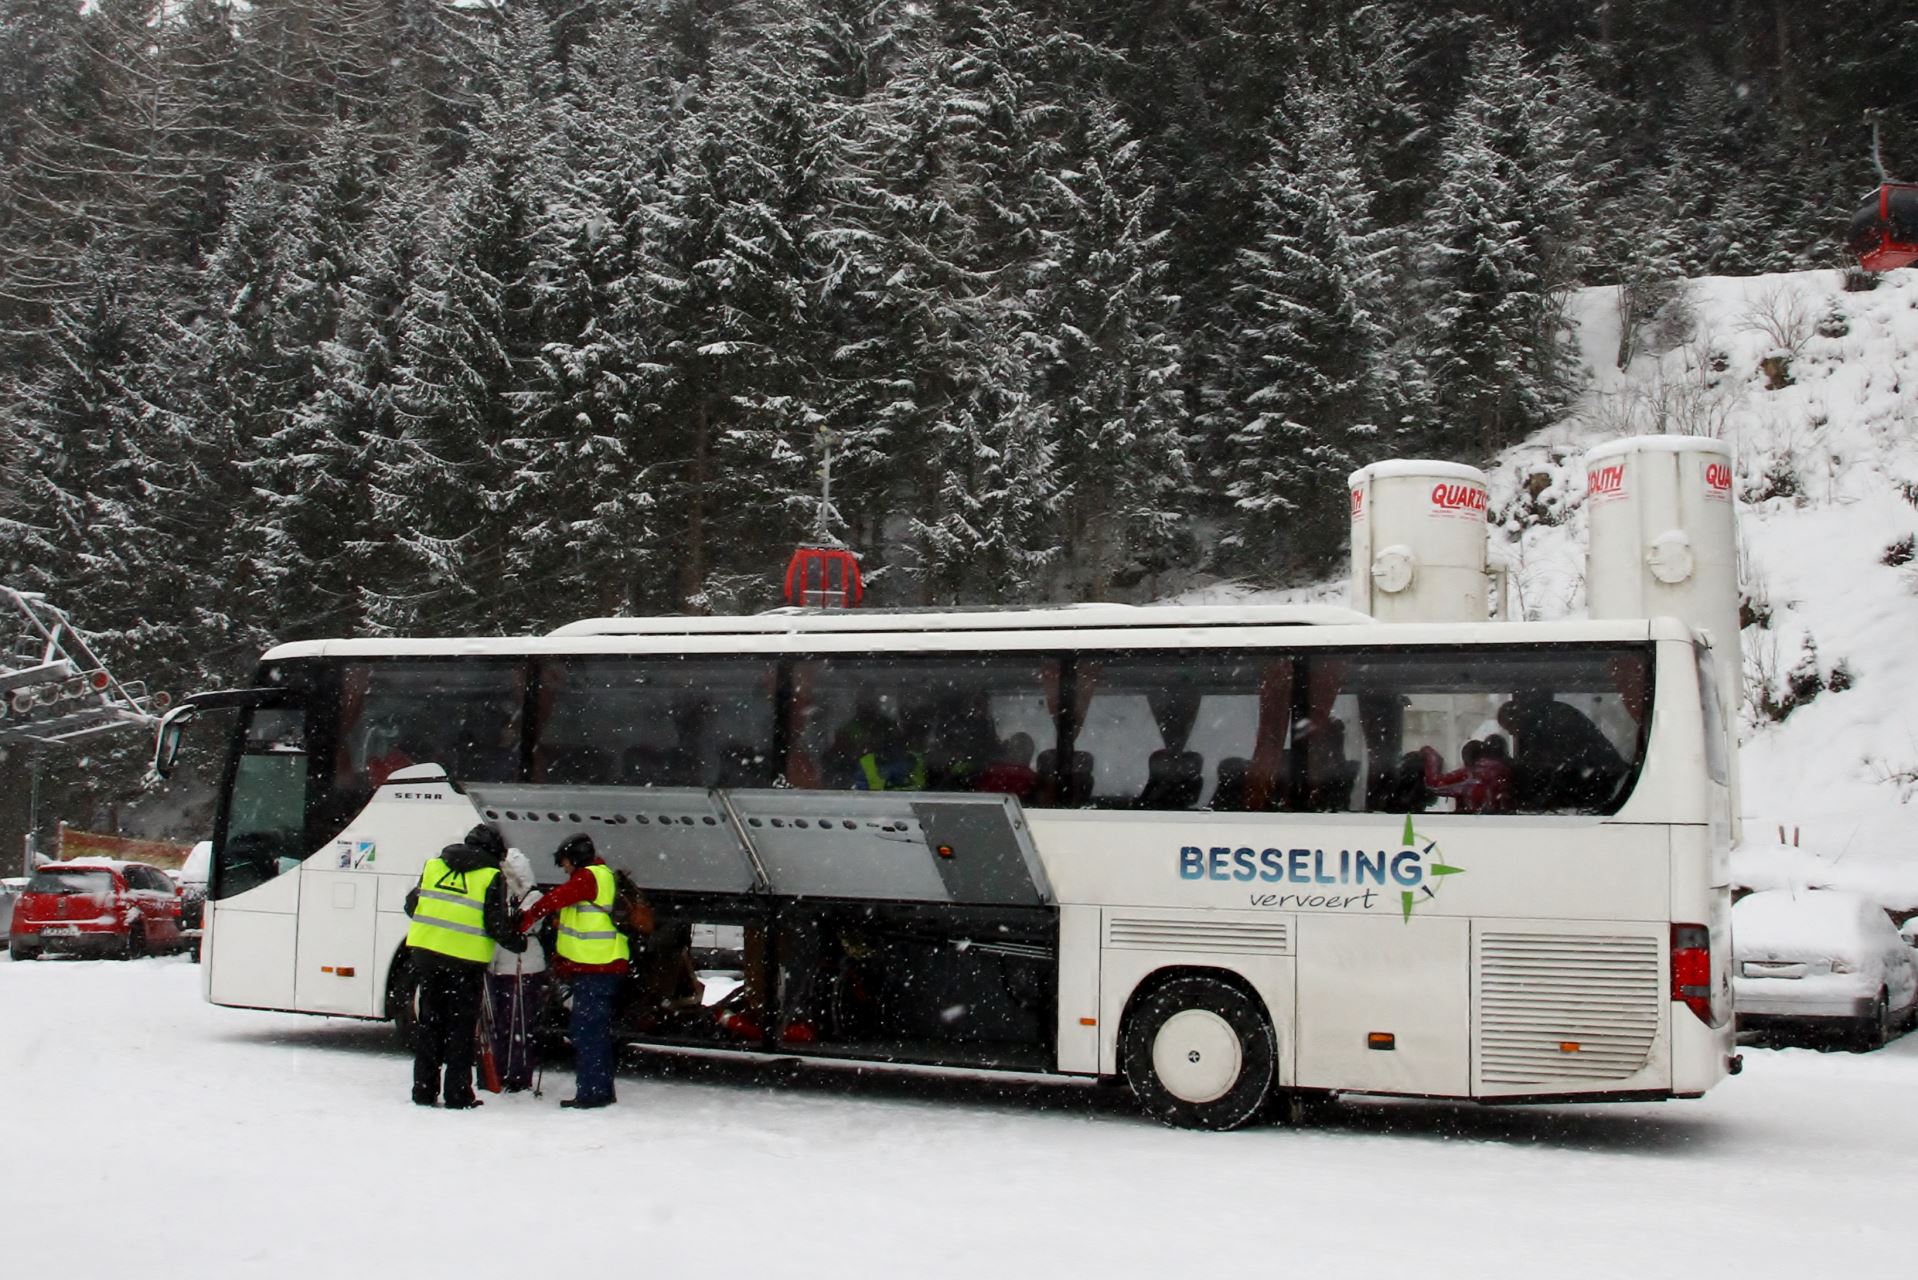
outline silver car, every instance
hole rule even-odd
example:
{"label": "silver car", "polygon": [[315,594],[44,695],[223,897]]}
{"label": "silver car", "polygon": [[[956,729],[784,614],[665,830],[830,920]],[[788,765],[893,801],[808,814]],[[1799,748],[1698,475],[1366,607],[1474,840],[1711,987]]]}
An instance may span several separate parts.
{"label": "silver car", "polygon": [[1733,909],[1734,991],[1738,1026],[1742,1031],[1790,1027],[1844,1031],[1860,1049],[1880,1046],[1918,1013],[1918,955],[1878,905],[1854,893],[1824,889],[1759,891],[1742,898]]}

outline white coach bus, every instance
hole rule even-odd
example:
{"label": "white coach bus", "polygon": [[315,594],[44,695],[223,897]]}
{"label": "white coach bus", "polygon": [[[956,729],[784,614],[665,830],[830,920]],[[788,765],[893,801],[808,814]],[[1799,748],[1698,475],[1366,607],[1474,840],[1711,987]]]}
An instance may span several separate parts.
{"label": "white coach bus", "polygon": [[1125,1079],[1146,1110],[1173,1125],[1228,1129],[1318,1092],[1508,1101],[1694,1098],[1734,1070],[1728,956],[1728,802],[1719,711],[1704,644],[1678,621],[1383,626],[1341,609],[1082,607],[1022,611],[817,613],[580,622],[538,639],[301,641],[265,654],[254,687],[192,698],[163,725],[156,765],[170,765],[186,717],[219,706],[240,709],[220,798],[205,940],[205,994],[216,1004],[380,1019],[398,1014],[408,992],[402,902],[426,859],[484,818],[552,878],[551,850],[580,830],[649,893],[666,940],[700,924],[741,927],[744,982],[724,1016],[633,1001],[625,1036],[640,1043]]}

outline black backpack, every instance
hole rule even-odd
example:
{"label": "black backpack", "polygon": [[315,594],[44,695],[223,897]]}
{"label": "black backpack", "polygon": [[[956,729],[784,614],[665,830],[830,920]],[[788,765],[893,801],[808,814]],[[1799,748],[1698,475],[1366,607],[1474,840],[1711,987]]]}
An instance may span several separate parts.
{"label": "black backpack", "polygon": [[633,943],[636,950],[645,946],[655,927],[655,915],[643,892],[623,869],[614,869],[615,898],[611,911],[615,927]]}

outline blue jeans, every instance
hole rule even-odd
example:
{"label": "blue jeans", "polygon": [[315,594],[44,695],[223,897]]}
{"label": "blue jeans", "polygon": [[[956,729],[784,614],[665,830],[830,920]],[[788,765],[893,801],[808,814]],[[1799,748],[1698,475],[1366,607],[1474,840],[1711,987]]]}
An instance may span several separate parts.
{"label": "blue jeans", "polygon": [[611,973],[588,973],[571,977],[572,1003],[569,1020],[569,1032],[576,1058],[576,1098],[582,1101],[610,1101],[614,1099],[614,1057],[611,1032],[612,1002],[623,976]]}

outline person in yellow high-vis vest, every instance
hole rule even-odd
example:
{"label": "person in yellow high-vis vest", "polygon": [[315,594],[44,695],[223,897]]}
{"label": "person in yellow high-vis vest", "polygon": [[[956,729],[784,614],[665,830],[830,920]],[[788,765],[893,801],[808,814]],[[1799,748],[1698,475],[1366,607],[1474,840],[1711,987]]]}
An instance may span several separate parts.
{"label": "person in yellow high-vis vest", "polygon": [[407,935],[408,957],[418,984],[418,1020],[415,1028],[413,1102],[432,1107],[443,1097],[446,1108],[463,1109],[481,1105],[475,1094],[473,1070],[484,979],[498,947],[518,952],[526,946],[498,869],[506,849],[498,831],[484,823],[475,826],[460,843],[449,845],[425,864],[419,884],[409,892],[405,905],[412,922]]}
{"label": "person in yellow high-vis vest", "polygon": [[569,1037],[575,1050],[576,1096],[562,1101],[562,1107],[584,1109],[602,1108],[615,1102],[612,1009],[615,993],[630,974],[631,945],[614,914],[617,892],[614,871],[601,860],[590,837],[581,833],[563,840],[553,858],[567,879],[520,916],[521,930],[530,930],[546,915],[558,913],[552,970],[571,990]]}

